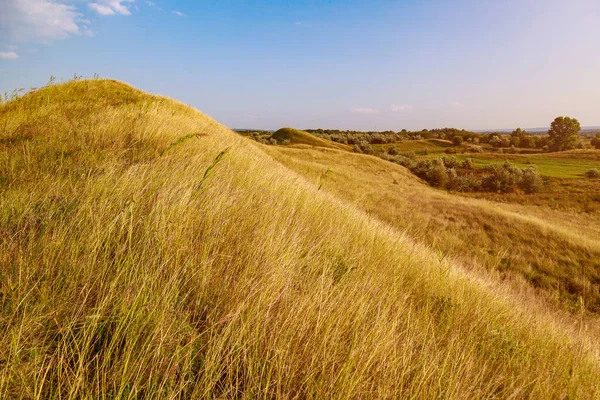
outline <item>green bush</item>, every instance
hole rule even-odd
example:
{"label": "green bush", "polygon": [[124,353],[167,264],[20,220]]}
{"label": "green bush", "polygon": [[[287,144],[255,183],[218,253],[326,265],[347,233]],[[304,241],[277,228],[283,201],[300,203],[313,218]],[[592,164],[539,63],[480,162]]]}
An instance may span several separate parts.
{"label": "green bush", "polygon": [[461,166],[464,169],[470,169],[468,170],[474,169],[474,166],[472,160],[469,158],[468,158],[464,160]]}
{"label": "green bush", "polygon": [[513,188],[521,182],[523,174],[523,171],[507,162],[503,164],[496,164],[485,167],[485,173],[482,179],[482,185],[481,183],[482,190],[487,191],[507,193],[513,190]]}
{"label": "green bush", "polygon": [[447,170],[442,160],[440,159],[436,159],[430,160],[424,159],[417,162],[412,169],[413,173],[428,182],[431,186],[438,187],[445,187],[448,180]]}
{"label": "green bush", "polygon": [[460,162],[454,157],[443,157],[442,160],[446,168],[457,168],[460,166]]}
{"label": "green bush", "polygon": [[530,167],[522,170],[522,178],[519,186],[524,192],[529,194],[539,192],[543,186],[543,182],[542,178],[537,171],[535,167]]}
{"label": "green bush", "polygon": [[362,153],[365,154],[373,155],[374,153],[374,151],[372,147],[369,142],[365,141],[362,141],[359,145],[360,148]]}
{"label": "green bush", "polygon": [[393,162],[404,167],[411,169],[411,171],[415,164],[415,163],[413,158],[408,157],[401,155],[397,155],[399,156],[396,156]]}

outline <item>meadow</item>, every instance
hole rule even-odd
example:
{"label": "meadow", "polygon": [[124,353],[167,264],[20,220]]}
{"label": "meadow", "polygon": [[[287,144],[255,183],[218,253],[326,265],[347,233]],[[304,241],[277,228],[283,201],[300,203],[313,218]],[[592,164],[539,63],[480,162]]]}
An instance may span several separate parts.
{"label": "meadow", "polygon": [[586,179],[586,172],[592,169],[600,169],[600,151],[594,150],[575,150],[567,152],[532,154],[526,155],[504,154],[489,153],[485,154],[464,154],[456,155],[456,158],[462,161],[469,157],[477,168],[500,162],[507,161],[519,167],[524,168],[531,166],[535,166],[539,173],[543,176],[552,178],[575,179]]}
{"label": "meadow", "polygon": [[0,104],[0,398],[65,399],[92,398],[282,398],[425,398],[600,398],[599,287],[600,224],[594,217],[542,207],[499,203],[431,188],[401,165],[318,142],[285,145],[266,146],[240,136],[200,112],[168,98],[154,96],[113,80],[80,80],[47,87]]}

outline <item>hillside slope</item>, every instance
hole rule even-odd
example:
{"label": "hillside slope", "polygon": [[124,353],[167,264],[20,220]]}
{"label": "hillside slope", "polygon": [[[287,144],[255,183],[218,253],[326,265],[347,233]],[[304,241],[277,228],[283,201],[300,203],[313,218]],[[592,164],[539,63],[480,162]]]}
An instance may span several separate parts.
{"label": "hillside slope", "polygon": [[[357,205],[367,212],[407,233],[418,241],[433,247],[447,256],[456,257],[466,266],[489,271],[501,278],[526,279],[544,298],[579,313],[582,305],[597,314],[600,310],[600,226],[596,220],[588,216],[534,207],[495,203],[483,200],[471,199],[429,187],[404,168],[374,157],[313,149],[298,150],[279,147],[267,147],[266,151],[285,165],[315,182],[319,181],[322,188]],[[319,177],[327,170],[327,176],[324,181]]]}
{"label": "hillside slope", "polygon": [[265,154],[261,146],[240,137],[199,112],[168,99],[148,95],[116,81],[79,81],[45,88],[0,107],[0,396],[4,398],[393,398],[591,398],[599,394],[600,371],[596,346],[582,331],[572,331],[549,313],[536,313],[490,283],[474,277],[347,202],[335,198]]}

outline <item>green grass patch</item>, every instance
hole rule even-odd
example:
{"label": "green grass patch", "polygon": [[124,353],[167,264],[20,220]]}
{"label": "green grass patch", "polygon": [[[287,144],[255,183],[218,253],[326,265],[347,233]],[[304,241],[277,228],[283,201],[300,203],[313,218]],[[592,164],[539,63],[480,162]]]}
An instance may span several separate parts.
{"label": "green grass patch", "polygon": [[489,165],[508,161],[521,168],[525,168],[531,166],[535,166],[540,174],[546,177],[580,179],[585,178],[585,173],[592,168],[600,168],[600,160],[585,159],[579,158],[565,158],[564,155],[558,156],[553,154],[529,156],[508,154],[504,155],[500,154],[491,154],[486,153],[475,155],[455,155],[456,158],[461,161],[470,157],[476,168],[481,168]]}

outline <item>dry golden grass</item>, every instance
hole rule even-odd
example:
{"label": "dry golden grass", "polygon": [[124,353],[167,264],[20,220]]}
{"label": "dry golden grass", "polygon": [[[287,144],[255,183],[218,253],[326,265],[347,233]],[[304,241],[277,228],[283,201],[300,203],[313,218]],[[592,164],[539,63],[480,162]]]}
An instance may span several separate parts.
{"label": "dry golden grass", "polygon": [[566,326],[550,312],[536,312],[497,285],[463,271],[454,264],[348,203],[325,192],[269,157],[259,145],[242,138],[198,112],[173,101],[145,94],[115,81],[82,81],[46,88],[0,107],[0,304],[0,398],[480,398],[592,398],[600,396],[599,348],[583,329]]}
{"label": "dry golden grass", "polygon": [[315,181],[327,169],[331,169],[322,188],[360,206],[363,210],[391,224],[420,242],[425,243],[446,256],[456,257],[466,266],[493,272],[500,278],[524,278],[534,286],[544,297],[573,311],[579,312],[582,300],[585,308],[596,313],[600,310],[600,224],[597,218],[540,207],[503,204],[468,198],[428,187],[404,168],[374,157],[319,149],[292,149],[269,146],[266,151],[287,166]]}

